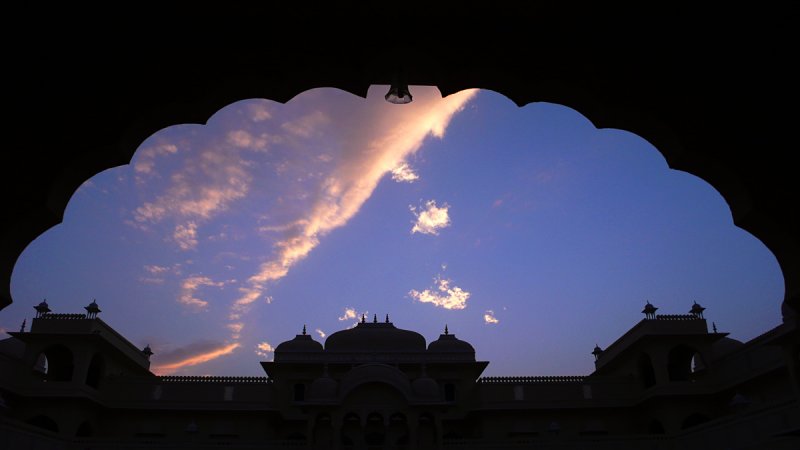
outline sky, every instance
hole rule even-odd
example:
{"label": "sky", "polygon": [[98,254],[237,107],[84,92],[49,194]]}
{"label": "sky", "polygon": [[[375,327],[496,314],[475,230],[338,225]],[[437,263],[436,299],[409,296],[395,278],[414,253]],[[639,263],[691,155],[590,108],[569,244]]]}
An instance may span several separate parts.
{"label": "sky", "polygon": [[0,312],[0,329],[15,332],[43,298],[57,313],[78,313],[95,298],[101,309],[100,317],[139,348],[151,345],[153,373],[188,375],[265,375],[258,362],[272,359],[274,347],[306,329],[319,343],[334,332],[353,326],[361,315],[389,317],[396,327],[418,331],[430,343],[448,326],[451,333],[475,346],[477,359],[491,362],[483,375],[584,375],[593,372],[593,346],[605,348],[642,318],[641,309],[647,300],[665,314],[686,314],[695,300],[706,308],[706,318],[733,338],[746,341],[779,324],[784,281],[775,257],[758,239],[734,225],[726,202],[708,183],[688,173],[669,169],[662,155],[645,140],[627,131],[595,128],[582,114],[564,106],[541,102],[519,107],[503,96],[488,90],[466,90],[443,98],[436,87],[412,86],[413,103],[394,106],[383,99],[387,86],[371,86],[366,99],[330,87],[305,91],[284,104],[264,99],[247,99],[224,107],[203,124],[178,124],[155,132],[140,145],[129,164],[103,171],[85,182],[70,199],[62,222],[33,241],[20,256],[10,280],[14,303]]}

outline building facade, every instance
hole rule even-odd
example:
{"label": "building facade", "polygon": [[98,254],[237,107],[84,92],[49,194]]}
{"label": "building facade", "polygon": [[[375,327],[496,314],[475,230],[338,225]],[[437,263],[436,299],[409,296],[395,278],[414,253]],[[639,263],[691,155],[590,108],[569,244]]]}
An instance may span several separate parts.
{"label": "building facade", "polygon": [[604,349],[594,347],[595,371],[587,376],[481,377],[489,362],[476,360],[474,347],[447,330],[429,344],[421,334],[398,328],[388,318],[363,318],[357,326],[331,334],[322,345],[304,331],[275,348],[274,361],[261,361],[266,377],[156,376],[149,369],[150,348],[139,349],[99,318],[96,302],[86,308],[88,314],[53,314],[43,301],[28,331],[23,328],[0,343],[0,449],[145,449],[227,448],[454,449],[484,448],[733,449],[799,448],[800,408],[798,401],[798,336],[795,317],[785,310],[783,323],[746,344],[708,327],[702,308],[695,303],[687,315],[657,315],[654,305],[645,305],[645,318]]}

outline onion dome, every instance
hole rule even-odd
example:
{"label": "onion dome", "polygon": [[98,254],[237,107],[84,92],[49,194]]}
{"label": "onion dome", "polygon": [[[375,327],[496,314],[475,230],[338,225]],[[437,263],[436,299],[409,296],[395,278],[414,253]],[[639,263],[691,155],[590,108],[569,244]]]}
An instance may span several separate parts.
{"label": "onion dome", "polygon": [[284,353],[309,352],[321,352],[323,349],[322,344],[312,339],[312,337],[306,333],[306,328],[304,325],[302,334],[296,335],[294,339],[279,344],[275,349],[275,355],[277,360],[279,354]]}
{"label": "onion dome", "polygon": [[326,399],[333,399],[337,396],[338,384],[334,379],[329,376],[327,363],[324,368],[324,371],[321,377],[315,379],[311,384],[309,394],[309,399],[323,400]]}
{"label": "onion dome", "polygon": [[474,360],[475,349],[468,342],[457,339],[454,334],[450,334],[446,325],[444,334],[441,334],[437,340],[431,342],[428,347],[428,351],[429,353],[457,355],[461,357],[467,357]]}
{"label": "onion dome", "polygon": [[426,344],[424,337],[418,333],[397,328],[390,322],[379,323],[375,318],[371,324],[363,320],[353,328],[336,332],[327,337],[325,344],[325,352],[353,353],[370,352],[382,353],[391,352],[425,352]]}
{"label": "onion dome", "polygon": [[89,305],[84,307],[84,309],[86,309],[88,318],[95,318],[101,311],[98,305],[94,299],[93,300]]}
{"label": "onion dome", "polygon": [[601,355],[602,355],[603,351],[597,344],[596,345],[591,354],[594,355],[596,361],[597,360],[598,360]]}

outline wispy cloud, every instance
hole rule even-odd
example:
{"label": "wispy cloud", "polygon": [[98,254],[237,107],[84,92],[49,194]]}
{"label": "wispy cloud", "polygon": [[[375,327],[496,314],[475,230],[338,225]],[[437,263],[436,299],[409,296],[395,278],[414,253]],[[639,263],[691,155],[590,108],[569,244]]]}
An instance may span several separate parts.
{"label": "wispy cloud", "polygon": [[314,330],[316,331],[316,333],[322,338],[324,339],[326,337],[326,333],[320,329],[318,328]]}
{"label": "wispy cloud", "polygon": [[240,322],[233,322],[235,323],[230,323],[226,326],[232,331],[231,339],[235,340],[239,339],[241,335],[241,331],[242,331],[244,327],[244,323]]}
{"label": "wispy cloud", "polygon": [[405,182],[410,183],[415,181],[420,178],[407,163],[403,162],[398,166],[391,170],[393,180],[399,182]]}
{"label": "wispy cloud", "polygon": [[262,357],[267,358],[271,358],[274,352],[274,349],[272,345],[265,341],[260,343],[256,347],[255,354]]}
{"label": "wispy cloud", "polygon": [[255,136],[246,130],[236,130],[228,132],[227,136],[227,140],[229,144],[239,148],[255,150],[262,150],[266,149],[268,142],[268,136],[265,134],[259,136]]}
{"label": "wispy cloud", "polygon": [[187,345],[162,354],[156,353],[153,359],[156,364],[150,369],[155,373],[161,375],[171,374],[186,367],[195,366],[215,359],[230,354],[241,345],[238,343],[222,343],[205,340]]}
{"label": "wispy cloud", "polygon": [[225,283],[224,281],[216,282],[205,276],[190,276],[181,282],[181,291],[177,300],[181,303],[197,309],[204,309],[208,306],[208,302],[199,298],[195,294],[198,289],[204,286],[222,287]]}
{"label": "wispy cloud", "polygon": [[249,105],[250,118],[254,122],[262,122],[268,120],[272,118],[272,114],[263,103],[253,103]]}
{"label": "wispy cloud", "polygon": [[484,320],[486,324],[495,324],[499,323],[499,321],[494,315],[494,311],[492,310],[486,310],[484,314]]}
{"label": "wispy cloud", "polygon": [[430,303],[436,306],[446,309],[464,309],[467,305],[467,301],[472,294],[456,286],[451,286],[451,280],[440,277],[434,278],[435,287],[431,289],[426,289],[422,291],[411,290],[408,295],[413,299],[425,303]]}
{"label": "wispy cloud", "polygon": [[438,235],[439,230],[443,228],[448,227],[451,223],[449,215],[449,205],[445,203],[438,207],[435,200],[430,200],[425,203],[425,208],[420,208],[419,213],[416,207],[410,205],[410,209],[417,219],[410,233],[418,233],[434,235]]}

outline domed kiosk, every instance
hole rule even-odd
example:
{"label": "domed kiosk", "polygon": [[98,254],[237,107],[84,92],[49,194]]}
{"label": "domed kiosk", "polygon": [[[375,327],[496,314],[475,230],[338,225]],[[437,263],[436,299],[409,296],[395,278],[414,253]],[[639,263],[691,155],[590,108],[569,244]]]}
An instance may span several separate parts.
{"label": "domed kiosk", "polygon": [[378,322],[375,314],[372,323],[367,323],[363,314],[361,321],[353,328],[339,331],[330,335],[325,342],[325,351],[331,353],[405,353],[424,352],[426,348],[426,342],[424,337],[418,333],[412,331],[396,328],[389,320],[388,315],[383,323]]}

